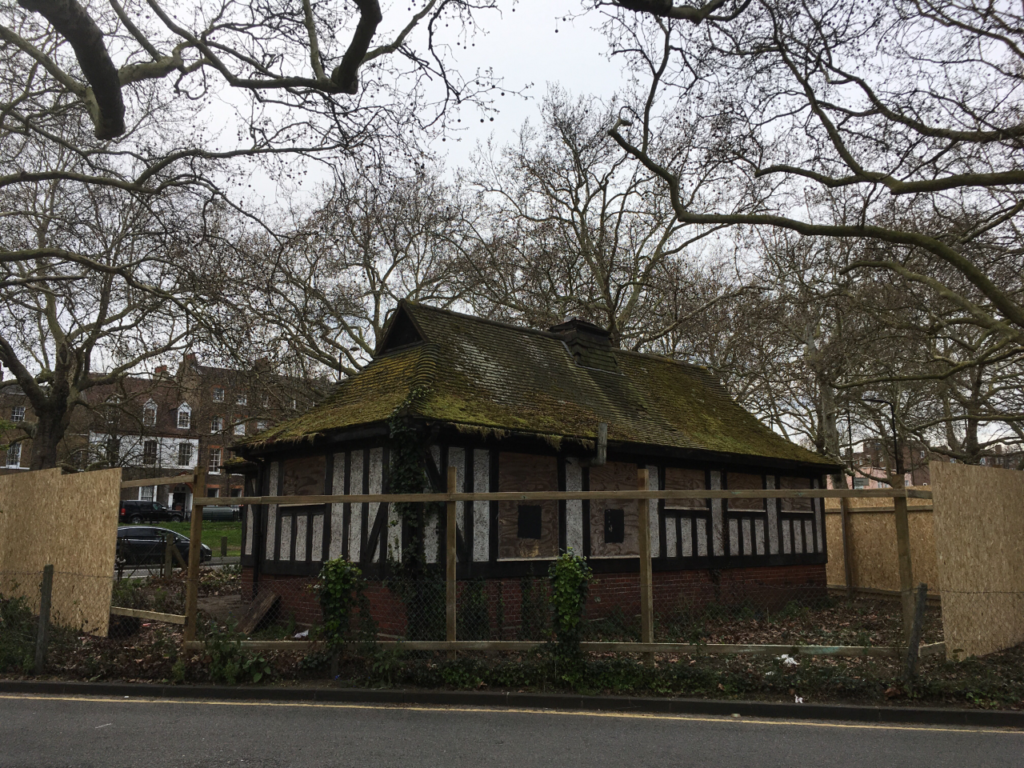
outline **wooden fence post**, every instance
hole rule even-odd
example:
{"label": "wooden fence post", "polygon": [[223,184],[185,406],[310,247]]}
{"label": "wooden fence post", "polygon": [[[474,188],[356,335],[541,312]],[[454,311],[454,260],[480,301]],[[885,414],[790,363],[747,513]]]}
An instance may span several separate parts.
{"label": "wooden fence post", "polygon": [[910,547],[910,540],[907,498],[904,489],[904,481],[902,476],[895,476],[893,483],[894,490],[903,492],[894,498],[895,521],[897,545],[902,612],[902,624],[904,640],[909,644],[912,631],[914,616],[913,572]]}
{"label": "wooden fence post", "polygon": [[35,653],[35,675],[41,675],[45,670],[45,658],[48,642],[48,632],[50,620],[54,567],[51,563],[44,567],[40,591],[40,607],[37,628],[37,633]]}
{"label": "wooden fence post", "polygon": [[904,681],[910,694],[917,673],[920,656],[920,644],[927,597],[927,585],[922,583],[918,585],[915,601],[913,623],[907,647],[904,671]]}
{"label": "wooden fence post", "polygon": [[850,503],[849,498],[840,498],[841,531],[844,566],[844,573],[847,599],[853,598],[854,588],[852,568],[852,544],[849,531],[849,521]]}
{"label": "wooden fence post", "polygon": [[[200,564],[202,537],[202,515],[203,505],[197,505],[194,500],[191,516],[190,541],[186,598],[186,620],[184,638],[187,642],[195,639],[197,618],[198,574]],[[196,468],[193,490],[193,499],[205,497],[206,493],[206,469],[200,466]]]}
{"label": "wooden fence post", "polygon": [[220,547],[221,557],[227,557],[228,545],[228,537],[224,535],[221,539],[221,545]]}
{"label": "wooden fence post", "polygon": [[[446,612],[446,641],[453,642],[457,639],[456,580],[456,565],[457,523],[456,514],[457,502],[449,501],[446,506],[446,596],[445,600]],[[455,466],[448,466],[447,487],[448,493],[457,493],[457,471]],[[455,652],[451,651],[448,658],[454,658]]]}
{"label": "wooden fence post", "polygon": [[169,579],[172,575],[173,567],[173,553],[175,536],[171,533],[167,533],[165,536],[164,563],[163,576]]}
{"label": "wooden fence post", "polygon": [[[654,628],[651,551],[649,516],[649,505],[647,499],[639,498],[637,502],[638,516],[638,532],[640,571],[641,614],[641,643],[654,643]],[[639,491],[646,491],[648,487],[649,469],[638,469],[637,478],[637,487]],[[647,661],[653,663],[654,654],[646,654]]]}

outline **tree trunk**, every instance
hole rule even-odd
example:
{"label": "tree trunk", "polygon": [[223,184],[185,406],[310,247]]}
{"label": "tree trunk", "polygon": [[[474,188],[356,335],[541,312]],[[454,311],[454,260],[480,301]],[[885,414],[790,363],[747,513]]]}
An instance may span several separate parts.
{"label": "tree trunk", "polygon": [[32,470],[49,469],[57,466],[57,452],[58,446],[63,437],[65,429],[65,421],[62,414],[54,410],[47,409],[37,412],[37,422],[35,428],[35,433],[32,439],[32,450],[29,468]]}

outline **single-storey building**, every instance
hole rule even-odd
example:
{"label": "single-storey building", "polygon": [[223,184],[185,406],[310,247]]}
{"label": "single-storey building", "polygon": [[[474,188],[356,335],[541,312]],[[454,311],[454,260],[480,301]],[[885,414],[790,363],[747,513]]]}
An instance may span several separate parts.
{"label": "single-storey building", "polygon": [[[403,301],[392,315],[372,361],[313,410],[234,446],[250,467],[246,495],[376,494],[396,491],[395,477],[409,478],[409,464],[426,479],[426,490],[443,491],[448,467],[456,467],[459,491],[636,490],[638,467],[649,469],[649,489],[789,489],[822,487],[835,463],[783,439],[734,402],[707,369],[668,358],[616,349],[601,327],[575,319],[546,330],[532,330]],[[720,590],[722,583],[825,586],[826,547],[821,500],[703,500],[649,503],[656,604],[665,591],[702,584]],[[458,578],[510,583],[546,574],[550,561],[569,547],[588,558],[599,580],[591,592],[607,606],[638,601],[637,502],[614,501],[468,502],[458,504]],[[383,581],[395,563],[414,562],[426,570],[444,568],[445,514],[430,510],[397,510],[385,503],[250,507],[244,516],[243,580],[302,599],[284,584],[315,578],[322,561],[340,556],[359,563],[369,580]],[[597,440],[601,424],[607,429],[606,461],[598,461]]]}

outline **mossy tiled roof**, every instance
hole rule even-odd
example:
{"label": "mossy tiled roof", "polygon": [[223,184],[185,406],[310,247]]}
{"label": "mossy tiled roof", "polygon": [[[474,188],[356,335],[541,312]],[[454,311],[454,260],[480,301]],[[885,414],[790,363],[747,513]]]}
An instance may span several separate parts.
{"label": "mossy tiled roof", "polygon": [[464,428],[537,434],[549,439],[594,440],[599,422],[607,422],[609,441],[826,465],[834,463],[781,438],[734,402],[706,369],[662,357],[611,349],[600,351],[610,362],[600,368],[579,366],[559,334],[519,328],[404,301],[396,314],[406,326],[401,335],[405,342],[411,332],[424,340],[392,349],[386,333],[383,350],[364,370],[342,383],[326,401],[299,417],[238,444],[242,448],[309,440],[326,433],[385,420],[405,402],[409,416]]}

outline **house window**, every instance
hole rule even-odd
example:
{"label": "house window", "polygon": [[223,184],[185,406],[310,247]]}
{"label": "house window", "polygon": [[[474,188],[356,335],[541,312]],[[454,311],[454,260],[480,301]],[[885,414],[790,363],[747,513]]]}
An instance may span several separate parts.
{"label": "house window", "polygon": [[222,388],[213,388],[213,402],[223,402],[225,395],[225,390]]}
{"label": "house window", "polygon": [[224,427],[223,417],[219,416],[213,416],[211,423],[211,433],[218,433],[222,431]]}
{"label": "house window", "polygon": [[221,464],[221,448],[211,448],[209,455],[209,463],[208,468],[210,473],[219,473]]}
{"label": "house window", "polygon": [[11,413],[11,421],[15,423],[23,422],[25,418],[25,406],[13,406]]}
{"label": "house window", "polygon": [[262,398],[262,408],[270,408],[270,398],[268,394],[264,394]]}
{"label": "house window", "polygon": [[256,428],[257,432],[266,431],[269,427],[269,422],[266,420],[257,420],[256,424]]}
{"label": "house window", "polygon": [[220,493],[220,489],[218,488],[210,488],[212,489],[208,489],[208,492],[209,496],[214,497],[219,497]]}
{"label": "house window", "polygon": [[294,399],[292,401],[292,408],[293,410],[297,410],[297,401],[298,400]]}
{"label": "house window", "polygon": [[189,429],[191,421],[191,409],[186,405],[184,404],[179,407],[177,414],[177,427],[180,429]]}
{"label": "house window", "polygon": [[542,538],[542,507],[539,505],[519,505],[518,509],[517,534],[519,539],[536,539],[538,540]]}
{"label": "house window", "polygon": [[610,544],[614,543],[621,544],[625,542],[625,516],[624,509],[606,509],[604,515],[604,540],[606,544]]}
{"label": "house window", "polygon": [[192,452],[193,446],[189,443],[180,443],[178,446],[178,466],[190,466],[192,461]]}
{"label": "house window", "polygon": [[242,488],[239,487],[231,489],[230,494],[233,497],[240,497],[242,494]]}
{"label": "house window", "polygon": [[143,501],[149,501],[151,502],[155,500],[155,496],[156,486],[148,486],[140,488],[139,499]]}
{"label": "house window", "polygon": [[859,477],[855,477],[853,480],[853,489],[864,489],[869,487],[869,481],[867,478]]}
{"label": "house window", "polygon": [[244,406],[247,405],[247,396],[244,394],[240,394],[236,396],[236,405]]}
{"label": "house window", "polygon": [[233,428],[233,435],[240,435],[244,436],[246,434],[245,425],[244,421],[238,421]]}
{"label": "house window", "polygon": [[157,460],[157,441],[153,440],[148,440],[143,442],[143,463],[146,465],[155,465]]}
{"label": "house window", "polygon": [[6,466],[11,467],[20,467],[21,461],[21,455],[22,443],[16,443],[9,446],[7,452]]}
{"label": "house window", "polygon": [[156,425],[157,409],[156,403],[149,402],[144,406],[143,413],[143,425],[147,427],[152,427]]}
{"label": "house window", "polygon": [[113,424],[117,421],[120,402],[120,398],[114,396],[106,401],[104,409],[106,422],[109,424]]}

